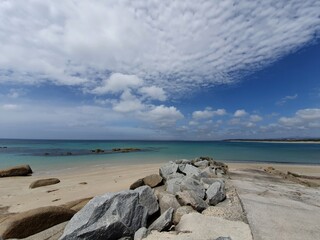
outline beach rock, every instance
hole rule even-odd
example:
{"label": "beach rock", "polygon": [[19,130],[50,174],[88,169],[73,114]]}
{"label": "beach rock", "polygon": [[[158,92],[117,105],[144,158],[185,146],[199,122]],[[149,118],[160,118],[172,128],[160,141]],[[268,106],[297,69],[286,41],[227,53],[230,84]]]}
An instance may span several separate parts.
{"label": "beach rock", "polygon": [[0,177],[4,177],[19,176],[27,176],[33,173],[33,172],[30,166],[28,165],[19,165],[21,166],[17,166],[5,169],[0,170]]}
{"label": "beach rock", "polygon": [[219,237],[214,240],[233,240],[229,237]]}
{"label": "beach rock", "polygon": [[31,183],[29,187],[30,188],[32,189],[44,186],[53,185],[58,183],[61,181],[57,178],[50,178],[46,179],[43,179],[37,180]]}
{"label": "beach rock", "polygon": [[9,217],[3,222],[1,223],[0,230],[0,238],[6,239],[13,238],[25,238],[40,232],[51,227],[61,223],[70,220],[76,212],[72,210],[61,207],[51,206],[49,207],[43,207],[16,214]]}
{"label": "beach rock", "polygon": [[66,227],[61,240],[73,240],[84,239],[89,240],[102,239],[106,240],[117,239],[124,237],[132,237],[139,228],[146,226],[147,219],[149,210],[139,202],[139,193],[135,191],[123,191],[116,193],[109,193],[94,198],[72,218]]}
{"label": "beach rock", "polygon": [[157,197],[159,199],[163,193],[166,193],[166,186],[164,185],[159,186],[154,188],[153,187],[154,193]]}
{"label": "beach rock", "polygon": [[92,197],[88,198],[85,198],[76,200],[60,205],[60,207],[68,208],[69,209],[73,210],[77,212],[83,208],[92,198]]}
{"label": "beach rock", "polygon": [[214,168],[210,167],[206,167],[206,168],[202,170],[199,176],[201,178],[216,178],[217,176]]}
{"label": "beach rock", "polygon": [[213,206],[224,200],[226,197],[224,184],[220,181],[216,181],[218,182],[215,182],[208,188],[206,192],[207,196],[208,203]]}
{"label": "beach rock", "polygon": [[148,233],[148,229],[144,227],[141,228],[137,231],[135,232],[134,236],[134,240],[141,240],[146,237],[147,237]]}
{"label": "beach rock", "polygon": [[183,206],[184,206],[188,205],[193,207],[196,211],[201,212],[207,208],[208,206],[206,202],[201,198],[193,191],[184,191],[182,192],[177,192],[176,197],[179,203]]}
{"label": "beach rock", "polygon": [[166,190],[168,193],[175,194],[177,192],[181,191],[181,187],[180,189],[182,183],[184,179],[185,178],[172,178],[174,179],[169,179],[166,183]]}
{"label": "beach rock", "polygon": [[176,162],[174,163],[179,164],[191,164],[191,161],[187,159],[179,159],[174,161]]}
{"label": "beach rock", "polygon": [[161,184],[163,180],[163,179],[160,175],[156,174],[152,174],[152,175],[147,176],[143,178],[143,180],[144,184],[149,186],[153,188],[159,185],[161,185]]}
{"label": "beach rock", "polygon": [[143,179],[138,179],[138,180],[131,184],[129,188],[131,189],[129,190],[133,190],[144,185],[145,185]]}
{"label": "beach rock", "polygon": [[169,175],[166,180],[168,181],[168,180],[176,178],[181,178],[185,177],[185,175],[180,173],[176,173]]}
{"label": "beach rock", "polygon": [[159,198],[159,203],[161,214],[162,214],[170,208],[173,208],[175,210],[179,208],[180,206],[180,205],[175,196],[175,195],[168,193],[162,193]]}
{"label": "beach rock", "polygon": [[170,208],[165,212],[149,226],[148,231],[149,232],[153,230],[156,230],[160,232],[163,231],[169,230],[172,225],[172,221],[174,209],[172,208]]}
{"label": "beach rock", "polygon": [[182,216],[189,213],[193,212],[197,212],[190,206],[183,206],[179,207],[179,208],[175,210],[173,217],[173,224],[176,225],[180,222]]}
{"label": "beach rock", "polygon": [[180,186],[181,191],[188,190],[190,190],[196,193],[200,198],[204,199],[205,197],[206,191],[205,189],[199,181],[195,179],[187,177],[185,177],[182,182]]}
{"label": "beach rock", "polygon": [[161,167],[160,166],[159,172],[160,176],[165,180],[167,180],[168,176],[177,172],[178,168],[178,165],[177,164],[173,162],[170,162],[166,164]]}
{"label": "beach rock", "polygon": [[205,168],[209,166],[209,161],[207,160],[201,160],[203,161],[198,161],[194,163],[195,166],[199,168]]}
{"label": "beach rock", "polygon": [[205,190],[201,183],[195,179],[188,177],[185,177],[181,178],[177,178],[168,180],[166,184],[166,191],[172,194],[175,194],[180,191],[186,190],[190,190],[195,192],[199,197],[203,199],[205,196]]}
{"label": "beach rock", "polygon": [[201,170],[196,167],[192,166],[193,165],[186,164],[184,168],[179,168],[179,170],[185,174],[187,175],[185,176],[199,176],[201,172]]}
{"label": "beach rock", "polygon": [[159,210],[159,205],[157,201],[157,198],[154,193],[152,189],[148,186],[142,186],[134,190],[134,191],[139,193],[139,203],[147,209],[149,217],[155,213]]}
{"label": "beach rock", "polygon": [[208,189],[213,183],[218,182],[222,182],[220,183],[224,184],[224,181],[222,179],[216,178],[202,178],[201,177],[200,182],[205,189]]}

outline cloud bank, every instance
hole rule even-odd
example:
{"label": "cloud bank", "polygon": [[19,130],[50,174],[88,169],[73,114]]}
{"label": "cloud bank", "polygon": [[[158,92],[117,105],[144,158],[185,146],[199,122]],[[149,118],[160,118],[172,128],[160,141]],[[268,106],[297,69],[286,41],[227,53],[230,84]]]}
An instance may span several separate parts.
{"label": "cloud bank", "polygon": [[[260,68],[303,46],[319,36],[320,26],[320,2],[316,0],[268,1],[203,0],[199,1],[132,1],[128,0],[120,1],[115,0],[105,1],[91,0],[68,1],[29,0],[25,1],[0,1],[0,83],[16,83],[31,84],[48,83],[76,86],[98,95],[119,91],[123,84],[134,86],[141,84],[140,79],[144,81],[142,93],[162,101],[177,94],[203,87],[236,82],[242,75]],[[114,78],[123,79],[115,82]]]}

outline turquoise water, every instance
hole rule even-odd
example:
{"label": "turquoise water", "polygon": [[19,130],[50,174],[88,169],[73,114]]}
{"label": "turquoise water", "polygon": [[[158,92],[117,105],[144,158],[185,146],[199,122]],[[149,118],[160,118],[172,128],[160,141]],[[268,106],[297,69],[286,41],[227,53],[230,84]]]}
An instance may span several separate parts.
{"label": "turquoise water", "polygon": [[[0,168],[21,164],[30,164],[33,169],[37,171],[42,171],[59,170],[81,166],[106,164],[151,163],[156,163],[183,158],[191,159],[200,156],[211,156],[218,160],[241,162],[262,162],[304,164],[320,164],[320,144],[267,143],[245,142],[225,142],[221,141],[205,142],[171,141],[97,141],[63,140],[8,140],[0,139]],[[128,148],[130,147],[139,148],[144,151],[139,152],[123,153],[101,154],[91,154],[89,150],[98,148],[108,150],[115,148]],[[74,155],[68,156],[63,156],[69,151]]]}

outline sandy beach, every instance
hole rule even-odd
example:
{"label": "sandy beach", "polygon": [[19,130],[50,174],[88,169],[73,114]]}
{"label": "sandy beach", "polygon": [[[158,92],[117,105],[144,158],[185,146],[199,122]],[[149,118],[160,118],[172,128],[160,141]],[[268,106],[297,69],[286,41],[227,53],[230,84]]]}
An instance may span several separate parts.
{"label": "sandy beach", "polygon": [[[71,201],[103,194],[107,192],[114,192],[128,189],[131,184],[138,179],[150,174],[157,173],[159,168],[162,164],[128,165],[110,166],[106,165],[96,166],[66,170],[61,172],[56,172],[39,175],[36,174],[28,177],[10,177],[1,179],[0,198],[0,207],[11,213],[21,212],[44,206],[56,206],[67,203]],[[320,176],[320,166],[310,165],[271,164],[249,163],[227,163],[231,171],[245,169],[263,169],[272,166],[281,171],[285,172],[289,171],[312,176]],[[62,181],[58,184],[31,189],[28,187],[33,181],[54,176]]]}

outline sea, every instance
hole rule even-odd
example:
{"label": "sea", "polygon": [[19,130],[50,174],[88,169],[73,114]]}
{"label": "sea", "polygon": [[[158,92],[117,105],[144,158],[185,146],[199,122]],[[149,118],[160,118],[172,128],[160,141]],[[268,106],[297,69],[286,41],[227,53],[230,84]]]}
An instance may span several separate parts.
{"label": "sea", "polygon": [[[320,165],[320,144],[314,143],[309,143],[243,142],[211,141],[122,141],[100,140],[32,140],[0,139],[0,169],[12,166],[24,164],[29,164],[35,172],[43,173],[53,171],[62,171],[74,168],[83,167],[106,165],[163,163],[171,160],[182,159],[193,159],[200,156],[210,156],[219,161],[234,162],[259,163],[279,163],[302,164],[309,164]],[[112,152],[112,148],[138,148],[142,151],[124,153],[116,153]],[[95,153],[91,151],[96,149],[100,149],[105,151],[102,153]]]}

